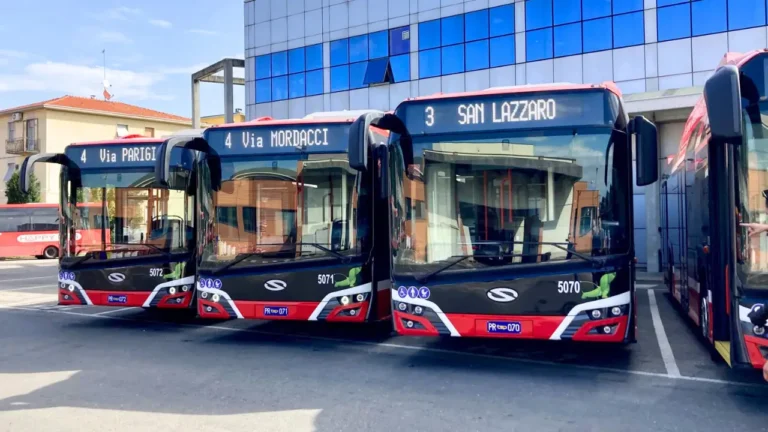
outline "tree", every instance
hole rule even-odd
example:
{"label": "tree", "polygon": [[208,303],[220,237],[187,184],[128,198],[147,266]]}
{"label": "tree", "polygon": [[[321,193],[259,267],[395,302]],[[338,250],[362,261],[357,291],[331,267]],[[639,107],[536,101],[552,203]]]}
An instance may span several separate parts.
{"label": "tree", "polygon": [[19,204],[40,202],[40,184],[34,173],[31,174],[30,179],[29,191],[26,194],[22,192],[21,188],[19,171],[16,171],[7,182],[5,194],[7,199],[7,204]]}

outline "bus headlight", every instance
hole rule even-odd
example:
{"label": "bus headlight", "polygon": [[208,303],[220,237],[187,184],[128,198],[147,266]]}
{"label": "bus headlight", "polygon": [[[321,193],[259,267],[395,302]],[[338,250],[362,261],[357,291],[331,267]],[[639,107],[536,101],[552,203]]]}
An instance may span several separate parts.
{"label": "bus headlight", "polygon": [[766,332],[765,327],[761,326],[754,326],[753,328],[753,332],[754,334],[759,336],[763,336],[765,333]]}
{"label": "bus headlight", "polygon": [[220,299],[220,295],[218,294],[213,294],[212,299],[213,302],[217,302],[218,303]]}
{"label": "bus headlight", "polygon": [[202,292],[201,294],[201,298],[206,299],[207,299],[208,295],[208,293],[206,292]]}
{"label": "bus headlight", "polygon": [[356,300],[357,302],[361,302],[365,300],[365,295],[363,294],[357,294],[356,296]]}
{"label": "bus headlight", "polygon": [[414,322],[410,320],[406,321],[406,327],[411,328],[413,328],[414,324]]}
{"label": "bus headlight", "polygon": [[346,306],[351,302],[349,301],[351,301],[349,296],[342,296],[339,301],[340,301],[341,305]]}
{"label": "bus headlight", "polygon": [[60,287],[61,289],[65,289],[67,288],[66,284],[62,282],[61,284],[60,282]]}
{"label": "bus headlight", "polygon": [[419,315],[421,315],[423,312],[423,308],[420,306],[415,306],[414,310],[414,314]]}
{"label": "bus headlight", "polygon": [[183,285],[182,288],[181,288],[183,292],[188,292],[190,290],[190,286],[188,285]]}
{"label": "bus headlight", "polygon": [[168,290],[169,294],[171,295],[175,295],[177,291],[178,290],[174,287],[170,287]]}
{"label": "bus headlight", "polygon": [[74,292],[75,288],[75,286],[73,285],[69,285],[68,289],[70,292]]}
{"label": "bus headlight", "polygon": [[407,308],[407,304],[402,302],[399,302],[397,308],[398,306],[398,310],[402,311],[406,311]]}
{"label": "bus headlight", "polygon": [[601,318],[602,314],[603,313],[599,310],[593,310],[591,313],[592,318],[597,319]]}
{"label": "bus headlight", "polygon": [[355,316],[356,314],[356,310],[354,309],[353,309],[349,310],[350,317],[351,316]]}
{"label": "bus headlight", "polygon": [[208,306],[205,308],[206,312],[210,312],[209,313],[213,311],[211,310],[213,310],[211,306]]}
{"label": "bus headlight", "polygon": [[622,311],[620,307],[616,306],[611,309],[611,314],[614,316],[620,316],[622,313]]}
{"label": "bus headlight", "polygon": [[603,329],[603,333],[606,334],[610,334],[611,332],[611,327],[609,326],[604,326]]}

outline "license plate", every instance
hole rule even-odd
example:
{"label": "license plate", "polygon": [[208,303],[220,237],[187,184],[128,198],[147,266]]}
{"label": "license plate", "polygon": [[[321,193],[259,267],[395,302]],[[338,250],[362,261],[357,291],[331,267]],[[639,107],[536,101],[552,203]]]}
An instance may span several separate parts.
{"label": "license plate", "polygon": [[124,304],[127,303],[127,296],[125,295],[108,295],[107,300],[108,303]]}
{"label": "license plate", "polygon": [[488,321],[487,324],[487,333],[513,334],[522,334],[522,324],[516,321],[512,322],[496,321]]}
{"label": "license plate", "polygon": [[288,307],[270,307],[266,306],[268,307],[264,307],[264,315],[267,316],[288,316],[289,311]]}

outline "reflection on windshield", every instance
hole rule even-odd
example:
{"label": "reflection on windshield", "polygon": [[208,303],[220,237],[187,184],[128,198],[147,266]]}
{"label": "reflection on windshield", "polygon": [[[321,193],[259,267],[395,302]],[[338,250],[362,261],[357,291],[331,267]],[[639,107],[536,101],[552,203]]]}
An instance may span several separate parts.
{"label": "reflection on windshield", "polygon": [[223,183],[220,191],[214,192],[212,198],[212,220],[208,235],[209,241],[203,254],[203,262],[208,262],[214,267],[219,263],[230,261],[242,254],[254,254],[248,263],[302,257],[330,256],[329,252],[355,253],[359,247],[356,237],[355,214],[357,207],[356,172],[349,168],[346,155],[319,155],[306,160],[296,158],[272,160],[222,160]]}
{"label": "reflection on windshield", "polygon": [[[542,262],[572,258],[575,253],[583,257],[626,252],[628,242],[625,186],[618,187],[620,174],[615,167],[620,167],[626,151],[624,134],[613,132],[615,142],[606,158],[612,131],[607,129],[550,132],[537,136],[513,134],[492,138],[415,142],[414,149],[417,165],[408,168],[414,175],[403,179],[402,205],[404,216],[401,228],[403,232],[397,262],[401,265],[419,265],[444,262],[453,257],[471,255],[472,259],[463,260],[457,267]],[[605,176],[606,165],[610,172]]]}
{"label": "reflection on windshield", "polygon": [[186,194],[184,188],[190,173],[177,171],[171,176],[172,189],[150,188],[154,177],[152,173],[141,172],[105,173],[83,173],[81,185],[75,187],[74,193],[77,205],[69,204],[73,216],[71,224],[75,231],[89,230],[90,235],[82,237],[75,247],[67,247],[65,256],[79,256],[101,252],[107,253],[93,256],[105,259],[182,252],[189,250],[194,242],[193,218],[194,214],[194,198]]}

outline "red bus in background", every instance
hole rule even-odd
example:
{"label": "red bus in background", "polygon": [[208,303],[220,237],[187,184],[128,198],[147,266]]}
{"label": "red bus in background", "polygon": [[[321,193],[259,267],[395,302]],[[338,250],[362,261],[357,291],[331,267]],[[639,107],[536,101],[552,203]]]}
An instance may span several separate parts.
{"label": "red bus in background", "polygon": [[[59,257],[59,204],[32,203],[30,204],[12,204],[0,205],[0,257],[34,256],[40,259],[44,258],[53,259]],[[76,236],[79,245],[85,237],[85,244],[99,241],[103,222],[103,212],[100,204],[86,204],[77,206],[82,220],[81,226],[88,228],[78,230]]]}

